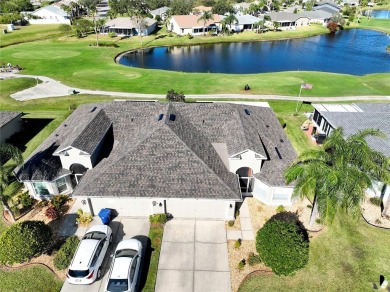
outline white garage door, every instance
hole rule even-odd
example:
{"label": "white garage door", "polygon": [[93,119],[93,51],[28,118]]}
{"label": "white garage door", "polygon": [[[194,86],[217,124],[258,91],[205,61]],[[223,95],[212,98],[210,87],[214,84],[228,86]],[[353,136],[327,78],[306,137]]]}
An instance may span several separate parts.
{"label": "white garage door", "polygon": [[109,208],[114,209],[118,212],[118,216],[145,217],[150,215],[152,210],[151,203],[149,199],[112,198],[91,198],[92,207],[96,216],[102,208]]}
{"label": "white garage door", "polygon": [[172,214],[174,218],[188,218],[211,219],[225,219],[227,210],[228,202],[219,200],[205,200],[185,199],[181,200],[173,199],[166,199],[166,212]]}

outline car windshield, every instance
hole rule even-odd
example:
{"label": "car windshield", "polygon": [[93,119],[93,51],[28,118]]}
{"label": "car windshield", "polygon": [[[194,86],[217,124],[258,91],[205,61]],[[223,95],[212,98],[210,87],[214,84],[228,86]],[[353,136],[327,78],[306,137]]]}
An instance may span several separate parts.
{"label": "car windshield", "polygon": [[106,237],[106,234],[102,232],[98,232],[94,231],[96,232],[90,232],[84,235],[83,239],[93,239],[100,240]]}
{"label": "car windshield", "polygon": [[128,280],[126,279],[110,279],[107,286],[107,291],[113,292],[116,291],[127,291],[128,289]]}
{"label": "car windshield", "polygon": [[122,257],[130,257],[130,258],[134,257],[137,253],[137,251],[132,249],[124,249],[116,251],[115,257],[117,258]]}
{"label": "car windshield", "polygon": [[87,270],[72,270],[70,268],[68,272],[69,276],[70,276],[74,278],[82,278],[86,277],[89,273],[89,271]]}

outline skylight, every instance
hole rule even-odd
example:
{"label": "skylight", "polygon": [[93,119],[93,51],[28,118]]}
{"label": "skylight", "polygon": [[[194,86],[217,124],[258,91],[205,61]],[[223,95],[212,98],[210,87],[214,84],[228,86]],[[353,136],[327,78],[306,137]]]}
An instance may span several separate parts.
{"label": "skylight", "polygon": [[169,120],[171,121],[175,121],[176,119],[176,115],[172,114],[169,115]]}

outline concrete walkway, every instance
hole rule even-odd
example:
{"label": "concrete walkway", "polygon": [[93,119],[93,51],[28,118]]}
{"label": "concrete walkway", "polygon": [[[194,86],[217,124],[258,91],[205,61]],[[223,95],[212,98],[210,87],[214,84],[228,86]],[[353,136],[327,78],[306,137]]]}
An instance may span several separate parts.
{"label": "concrete walkway", "polygon": [[[48,77],[35,75],[16,74],[15,72],[2,72],[0,75],[0,79],[17,78],[25,77],[38,79],[43,81],[43,82],[31,88],[12,94],[10,95],[15,99],[20,101],[43,98],[53,97],[68,96],[75,90],[80,94],[103,95],[117,97],[129,98],[152,99],[165,98],[166,94],[146,94],[138,93],[118,92],[95,90],[82,89],[68,86],[63,84],[60,82]],[[249,99],[287,100],[306,100],[316,102],[338,101],[367,100],[371,101],[380,100],[390,100],[390,96],[353,96],[331,97],[304,97],[290,96],[268,95],[261,95],[255,94],[243,93],[241,94],[210,94],[196,95],[186,94],[186,98],[201,99],[238,99],[242,98]]]}
{"label": "concrete walkway", "polygon": [[244,199],[244,201],[241,206],[239,210],[239,214],[241,227],[241,230],[228,230],[226,231],[228,240],[236,240],[240,239],[245,240],[254,240],[255,238],[252,226],[247,200]]}

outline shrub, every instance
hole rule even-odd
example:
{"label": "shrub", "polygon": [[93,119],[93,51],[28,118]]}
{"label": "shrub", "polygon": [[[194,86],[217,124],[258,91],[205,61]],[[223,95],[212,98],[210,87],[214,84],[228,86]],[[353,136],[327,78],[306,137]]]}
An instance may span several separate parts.
{"label": "shrub", "polygon": [[228,220],[228,226],[230,227],[234,226],[235,222],[234,220],[230,220],[229,222]]}
{"label": "shrub", "polygon": [[46,211],[45,214],[49,219],[54,220],[55,220],[60,217],[60,213],[58,209],[53,206],[49,206]]}
{"label": "shrub", "polygon": [[313,206],[310,204],[309,205],[308,203],[307,208],[312,209]]}
{"label": "shrub", "polygon": [[109,32],[108,35],[111,39],[112,38],[116,37],[116,33],[114,32]]}
{"label": "shrub", "polygon": [[29,194],[28,192],[24,192],[24,194],[23,192],[19,198],[20,202],[20,204],[24,207],[22,208],[27,208],[31,206],[32,205],[34,200],[33,199]]}
{"label": "shrub", "polygon": [[64,24],[60,24],[59,27],[59,31],[64,34],[68,37],[72,32],[73,30],[71,26],[72,25]]}
{"label": "shrub", "polygon": [[381,203],[382,201],[380,197],[372,197],[368,200],[370,200],[370,203],[376,206],[381,206]]}
{"label": "shrub", "polygon": [[0,236],[0,264],[8,264],[21,263],[41,254],[48,246],[52,239],[52,232],[49,226],[42,221],[22,221],[24,222],[15,223]]}
{"label": "shrub", "polygon": [[72,236],[68,238],[58,251],[53,261],[54,265],[58,270],[62,270],[66,268],[70,265],[72,258],[76,250],[79,243],[79,240],[77,236]]}
{"label": "shrub", "polygon": [[239,238],[239,239],[235,241],[234,246],[236,249],[240,248],[242,244],[242,239]]}
{"label": "shrub", "polygon": [[237,266],[239,270],[241,270],[245,267],[246,263],[245,259],[242,259],[238,264],[238,266]]}
{"label": "shrub", "polygon": [[248,256],[248,262],[250,266],[255,266],[253,265],[260,264],[262,262],[260,256],[253,253],[250,253]]}
{"label": "shrub", "polygon": [[292,274],[297,270],[302,268],[307,264],[309,256],[309,244],[308,235],[303,225],[298,219],[296,214],[289,212],[281,212],[271,217],[258,232],[256,238],[256,249],[265,265],[271,267],[274,273],[278,275],[288,275]]}
{"label": "shrub", "polygon": [[237,210],[236,209],[235,214],[236,219],[238,217],[240,213],[239,210]]}
{"label": "shrub", "polygon": [[318,224],[322,224],[322,219],[321,218],[317,218],[316,220],[315,218],[315,222]]}
{"label": "shrub", "polygon": [[[116,43],[112,42],[99,42],[99,47],[112,47],[117,48],[119,47]],[[89,44],[89,46],[97,46],[97,45],[94,41],[94,43]]]}
{"label": "shrub", "polygon": [[379,225],[383,224],[382,223],[380,219],[379,218],[375,220],[375,223]]}
{"label": "shrub", "polygon": [[172,89],[167,92],[166,99],[171,102],[185,102],[185,96],[183,92],[177,93],[179,92],[176,92]]}
{"label": "shrub", "polygon": [[63,205],[67,202],[70,200],[68,199],[70,199],[68,195],[57,195],[52,198],[50,202],[56,209],[60,210]]}
{"label": "shrub", "polygon": [[78,218],[76,218],[76,222],[82,226],[87,226],[92,220],[92,215],[90,213],[86,212],[85,212],[81,209],[79,209],[77,210]]}
{"label": "shrub", "polygon": [[167,214],[163,213],[159,214],[150,215],[149,218],[150,223],[159,223],[163,224],[167,222],[168,218]]}
{"label": "shrub", "polygon": [[187,35],[188,39],[193,39],[194,36],[192,34],[188,33]]}
{"label": "shrub", "polygon": [[285,207],[283,205],[279,205],[276,209],[276,212],[279,213],[284,212],[285,211]]}

